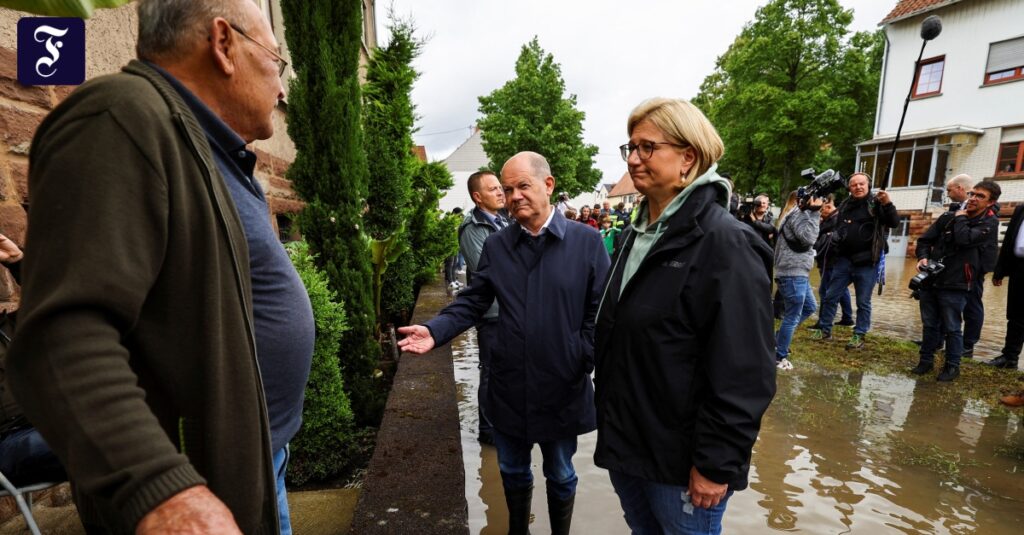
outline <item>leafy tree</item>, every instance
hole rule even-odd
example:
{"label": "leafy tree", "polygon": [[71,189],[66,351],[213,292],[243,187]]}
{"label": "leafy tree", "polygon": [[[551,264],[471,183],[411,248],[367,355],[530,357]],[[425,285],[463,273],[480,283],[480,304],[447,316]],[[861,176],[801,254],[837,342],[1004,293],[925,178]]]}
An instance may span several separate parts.
{"label": "leafy tree", "polygon": [[346,467],[351,457],[348,453],[353,446],[353,415],[348,398],[344,390],[338,355],[342,334],[347,329],[343,305],[337,302],[335,293],[330,287],[327,277],[316,267],[306,242],[292,242],[287,246],[288,252],[309,295],[316,325],[316,337],[309,379],[306,388],[303,409],[303,426],[291,442],[292,451],[288,474],[290,482],[294,485],[301,485],[311,480],[324,480],[340,474]]}
{"label": "leafy tree", "polygon": [[766,191],[778,195],[784,194],[797,185],[799,170],[809,167],[836,167],[846,172],[853,168],[856,142],[870,136],[875,111],[883,41],[881,33],[858,33],[847,39],[853,12],[843,9],[837,0],[774,0],[757,10],[754,22],[747,24],[728,50],[717,61],[716,70],[705,79],[694,103],[706,113],[719,130],[727,148],[720,167],[730,172],[741,191]]}
{"label": "leafy tree", "polygon": [[360,118],[360,93],[358,66],[362,27],[360,0],[337,0],[329,2],[309,2],[302,0],[281,0],[295,75],[289,91],[289,134],[296,146],[297,156],[288,173],[296,191],[308,203],[298,219],[302,231],[333,289],[344,303],[349,329],[343,334],[338,351],[347,390],[358,424],[377,425],[382,414],[386,390],[377,367],[381,351],[376,336],[369,252],[362,231],[362,213],[368,193],[368,174]]}
{"label": "leafy tree", "polygon": [[500,169],[506,160],[520,151],[536,151],[547,158],[557,182],[556,190],[567,192],[571,196],[594,189],[602,176],[593,166],[598,147],[583,143],[583,121],[585,113],[576,109],[576,95],[563,96],[565,87],[560,68],[551,54],[545,53],[536,38],[523,46],[515,67],[516,77],[486,96],[481,96],[479,110],[484,116],[477,122],[482,131],[482,143],[492,169]]}
{"label": "leafy tree", "polygon": [[[370,182],[367,212],[364,217],[372,254],[375,307],[379,324],[383,325],[412,305],[399,297],[412,295],[413,268],[398,261],[408,247],[407,233],[403,223],[407,215],[413,170],[417,163],[412,153],[413,142],[412,137],[415,118],[411,94],[412,86],[418,75],[411,63],[420,51],[421,43],[413,38],[414,27],[410,21],[396,20],[392,13],[389,28],[392,36],[386,46],[375,50],[368,65],[366,83],[363,88],[363,116],[366,153],[374,156],[369,159]],[[387,300],[382,299],[385,285],[393,287],[387,289]]]}

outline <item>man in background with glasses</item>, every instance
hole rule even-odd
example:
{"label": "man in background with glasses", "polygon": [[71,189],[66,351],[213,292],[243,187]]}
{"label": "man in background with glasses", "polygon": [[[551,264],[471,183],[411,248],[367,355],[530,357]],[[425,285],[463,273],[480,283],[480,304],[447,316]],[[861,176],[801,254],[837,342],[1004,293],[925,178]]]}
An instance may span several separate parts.
{"label": "man in background with glasses", "polygon": [[[934,354],[941,343],[941,336],[945,336],[945,360],[943,368],[936,378],[939,382],[950,382],[959,376],[960,361],[963,351],[963,333],[961,327],[964,310],[969,294],[980,281],[985,251],[998,240],[999,219],[992,209],[1001,194],[1000,186],[993,182],[981,182],[969,193],[965,208],[942,214],[918,240],[916,248],[919,270],[930,274],[921,282],[920,305],[923,328],[923,338],[919,363],[910,371],[917,375],[925,375],[934,368]],[[929,270],[929,264],[938,262],[943,268]]]}
{"label": "man in background with glasses", "polygon": [[92,80],[73,93],[45,119],[34,138],[31,151],[29,241],[35,245],[24,263],[20,324],[8,357],[9,384],[26,412],[68,470],[80,518],[89,533],[290,533],[284,487],[289,441],[300,426],[302,402],[313,349],[314,323],[307,293],[270,223],[265,195],[253,175],[256,157],[246,144],[274,135],[272,115],[284,91],[280,77],[285,68],[272,29],[255,3],[247,0],[141,0],[137,57],[121,73]]}

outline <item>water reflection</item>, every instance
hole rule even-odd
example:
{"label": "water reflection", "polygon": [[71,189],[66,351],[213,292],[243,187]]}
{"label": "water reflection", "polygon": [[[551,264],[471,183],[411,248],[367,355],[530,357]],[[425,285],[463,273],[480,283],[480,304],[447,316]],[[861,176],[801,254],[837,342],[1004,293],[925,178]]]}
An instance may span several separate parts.
{"label": "water reflection", "polygon": [[[952,386],[902,375],[885,376],[869,373],[822,374],[801,368],[779,377],[777,397],[766,415],[752,459],[749,490],[733,494],[725,522],[725,534],[755,534],[782,532],[817,534],[1018,534],[1024,519],[1024,427],[1020,410],[992,409],[978,400],[937,395],[938,389]],[[476,387],[478,382],[475,333],[471,330],[453,342],[456,378],[459,388],[470,532],[474,534],[505,534],[507,519],[494,448],[477,443]],[[581,436],[574,462],[580,479],[573,525],[574,533],[615,534],[628,532],[606,472],[592,464],[596,433]],[[917,302],[907,297],[906,282],[914,271],[910,260],[888,267],[889,284],[881,297],[875,296],[873,330],[915,339],[920,332]],[[1004,325],[1005,288],[986,287],[985,303],[991,320],[985,327],[978,353],[988,358],[1001,348]],[[549,532],[542,483],[534,495],[532,532]],[[540,449],[534,451],[534,472],[540,478]]]}

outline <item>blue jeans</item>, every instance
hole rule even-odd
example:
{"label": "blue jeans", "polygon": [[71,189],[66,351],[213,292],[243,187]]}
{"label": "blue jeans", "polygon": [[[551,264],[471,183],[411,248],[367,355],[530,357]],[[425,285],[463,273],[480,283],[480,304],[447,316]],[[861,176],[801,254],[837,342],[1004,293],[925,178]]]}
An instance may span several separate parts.
{"label": "blue jeans", "polygon": [[[566,500],[575,495],[578,479],[572,463],[572,457],[577,449],[577,437],[539,443],[543,457],[543,472],[546,480],[548,492],[553,494],[560,500]],[[531,487],[533,483],[533,475],[531,469],[533,443],[517,437],[512,437],[494,428],[493,432],[503,486],[507,490],[515,490]]]}
{"label": "blue jeans", "polygon": [[869,331],[871,322],[871,302],[872,292],[877,281],[877,274],[875,265],[863,266],[853,266],[849,258],[839,257],[832,269],[831,279],[820,312],[819,321],[823,334],[831,334],[832,327],[840,297],[850,283],[854,284],[857,305],[856,322],[854,329],[855,334],[864,335]]}
{"label": "blue jeans", "polygon": [[686,486],[678,486],[659,483],[614,471],[609,471],[610,478],[623,510],[625,520],[633,535],[659,535],[663,534],[682,535],[719,535],[722,531],[722,521],[731,491],[714,507],[708,509],[692,507]]}
{"label": "blue jeans", "polygon": [[280,526],[280,535],[292,535],[289,510],[285,485],[285,475],[290,454],[289,446],[287,445],[273,454],[273,466],[276,479],[276,489]]}
{"label": "blue jeans", "polygon": [[[848,288],[844,288],[839,297],[839,305],[842,311],[842,315],[841,320],[845,322],[853,320],[853,312],[851,298]],[[820,302],[824,303],[826,292],[830,284],[832,277],[833,267],[829,266],[820,270],[821,277],[819,287],[819,296]]]}
{"label": "blue jeans", "polygon": [[24,486],[36,483],[49,482],[60,482],[68,480],[65,470],[37,430],[31,427],[26,427],[9,432],[0,440],[0,471],[16,486]]}
{"label": "blue jeans", "polygon": [[776,360],[788,357],[793,334],[797,326],[813,314],[817,308],[817,304],[807,276],[789,276],[777,278],[778,287],[782,295],[785,306],[783,318],[779,329],[776,335]]}
{"label": "blue jeans", "polygon": [[985,316],[984,307],[982,302],[984,281],[984,275],[983,275],[973,282],[971,290],[969,291],[966,303],[963,313],[964,326],[963,331],[963,343],[964,349],[972,349],[979,339]]}
{"label": "blue jeans", "polygon": [[948,290],[927,288],[921,290],[920,306],[923,329],[923,339],[920,351],[920,360],[925,363],[934,363],[934,354],[940,345],[944,331],[946,344],[945,355],[945,361],[947,365],[959,366],[963,350],[963,337],[961,326],[964,308],[968,299],[968,290]]}

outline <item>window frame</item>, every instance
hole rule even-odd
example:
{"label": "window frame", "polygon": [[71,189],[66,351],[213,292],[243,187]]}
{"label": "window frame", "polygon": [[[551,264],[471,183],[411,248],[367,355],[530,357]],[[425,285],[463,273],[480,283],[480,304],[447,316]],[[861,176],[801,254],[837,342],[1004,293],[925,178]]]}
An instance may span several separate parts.
{"label": "window frame", "polygon": [[[986,73],[983,84],[987,86],[990,85],[995,85],[1008,82],[1024,79],[1024,66],[1019,66],[1012,69],[1008,69],[991,73]],[[1010,76],[995,79],[991,79],[993,75],[1008,72],[1012,72],[1014,73]]]}
{"label": "window frame", "polygon": [[[996,169],[994,175],[996,177],[1014,177],[1024,175],[1024,141],[1016,141],[1018,142],[1000,143],[997,155]],[[999,166],[1001,159],[1001,155],[1005,147],[1014,146],[1015,144],[1017,148],[1016,167],[1014,171],[1002,171]]]}
{"label": "window frame", "polygon": [[[944,78],[945,60],[945,55],[941,55],[922,60],[915,68],[914,75],[912,93],[912,98],[923,98],[941,95]],[[943,63],[939,75],[939,84],[937,90],[923,93],[918,93],[918,85],[920,81],[922,71],[925,67],[939,62]]]}

